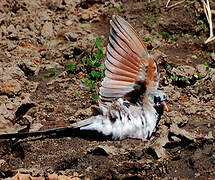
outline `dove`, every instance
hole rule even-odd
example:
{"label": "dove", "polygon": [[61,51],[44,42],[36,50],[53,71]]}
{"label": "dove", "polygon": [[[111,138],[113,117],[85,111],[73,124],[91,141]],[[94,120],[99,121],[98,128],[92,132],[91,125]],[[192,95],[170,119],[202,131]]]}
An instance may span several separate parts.
{"label": "dove", "polygon": [[[32,135],[40,135],[63,130],[67,128],[84,130],[85,131],[96,131],[106,136],[111,136],[113,140],[120,140],[128,138],[143,139],[141,140],[149,139],[159,122],[164,111],[168,109],[166,102],[167,98],[165,93],[158,89],[160,76],[158,66],[149,53],[142,40],[137,34],[133,28],[129,23],[119,16],[113,15],[112,19],[110,22],[111,27],[110,30],[109,43],[107,46],[107,50],[105,64],[106,69],[105,72],[105,76],[101,84],[99,95],[99,104],[96,108],[99,114],[91,117],[85,120],[74,123],[67,127],[44,130],[36,132],[28,132]],[[7,137],[16,137],[11,134],[11,136],[0,135],[0,139]],[[18,137],[25,137],[25,133],[18,135]]]}

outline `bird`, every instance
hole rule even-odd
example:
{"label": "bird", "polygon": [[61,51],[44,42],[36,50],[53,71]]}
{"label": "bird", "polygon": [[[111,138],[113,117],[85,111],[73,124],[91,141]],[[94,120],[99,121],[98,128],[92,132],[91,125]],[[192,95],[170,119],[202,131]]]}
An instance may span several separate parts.
{"label": "bird", "polygon": [[[159,122],[164,111],[168,109],[166,102],[167,98],[166,94],[161,90],[158,89],[160,76],[158,65],[151,55],[148,52],[143,41],[128,22],[118,15],[113,15],[110,21],[111,28],[110,29],[109,42],[107,46],[105,65],[106,69],[105,72],[105,76],[101,84],[99,92],[99,100],[96,109],[99,113],[87,119],[73,123],[67,127],[57,128],[39,131],[40,132],[28,132],[34,135],[48,134],[48,132],[54,132],[63,130],[67,128],[78,129],[86,131],[96,131],[106,136],[110,136],[114,140],[120,140],[128,138],[145,140],[149,140],[151,138],[152,134]],[[0,139],[6,137],[16,137],[12,135],[8,136],[4,135],[0,135]],[[19,135],[19,137],[25,137],[25,132],[23,135]]]}

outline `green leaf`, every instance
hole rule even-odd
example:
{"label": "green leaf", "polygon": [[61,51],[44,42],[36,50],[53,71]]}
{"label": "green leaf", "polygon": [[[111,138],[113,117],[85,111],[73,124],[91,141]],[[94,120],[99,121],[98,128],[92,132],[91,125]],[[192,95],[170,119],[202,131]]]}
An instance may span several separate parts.
{"label": "green leaf", "polygon": [[91,71],[91,74],[93,78],[99,78],[100,76],[100,72],[96,71],[92,70],[94,71]]}
{"label": "green leaf", "polygon": [[171,71],[173,68],[169,66],[168,68],[167,66],[167,71]]}
{"label": "green leaf", "polygon": [[178,81],[178,76],[174,75],[174,76],[169,77],[173,80]]}
{"label": "green leaf", "polygon": [[161,34],[163,39],[169,39],[170,38],[170,34],[167,32],[162,32]]}
{"label": "green leaf", "polygon": [[119,13],[121,13],[123,11],[123,7],[121,6],[120,6],[116,8]]}
{"label": "green leaf", "polygon": [[97,94],[93,94],[90,96],[94,99],[99,99],[99,95]]}
{"label": "green leaf", "polygon": [[90,84],[91,82],[91,81],[87,76],[85,79],[84,77],[81,81],[84,83],[86,83]]}
{"label": "green leaf", "polygon": [[50,68],[49,71],[51,73],[56,73],[57,71],[57,69],[55,68]]}
{"label": "green leaf", "polygon": [[184,33],[184,37],[188,39],[189,37],[190,39],[191,34],[190,36],[187,32],[185,35]]}
{"label": "green leaf", "polygon": [[175,41],[177,41],[179,39],[178,35],[174,34],[172,36],[172,40]]}
{"label": "green leaf", "polygon": [[94,89],[95,87],[95,83],[93,82],[94,83],[90,83],[89,86],[90,89]]}
{"label": "green leaf", "polygon": [[207,65],[205,71],[209,73],[210,71],[211,73],[211,70]]}
{"label": "green leaf", "polygon": [[67,64],[67,69],[70,71],[74,71],[76,68],[74,64],[70,63]]}
{"label": "green leaf", "polygon": [[144,21],[151,25],[151,26],[155,26],[156,22],[155,23],[156,17],[152,18],[155,20],[152,20],[146,17],[144,17]]}
{"label": "green leaf", "polygon": [[144,36],[143,39],[144,41],[149,42],[147,41],[151,42],[154,42],[155,38],[153,37]]}
{"label": "green leaf", "polygon": [[96,38],[94,42],[94,43],[99,50],[103,52],[103,47],[101,45],[101,39],[97,38]]}
{"label": "green leaf", "polygon": [[43,74],[44,78],[49,78],[51,76],[48,74],[44,74],[44,76]]}
{"label": "green leaf", "polygon": [[75,95],[76,96],[78,97],[82,94],[80,92],[76,92]]}
{"label": "green leaf", "polygon": [[189,81],[189,78],[187,77],[182,77],[182,81],[187,82]]}
{"label": "green leaf", "polygon": [[105,68],[104,62],[103,64],[102,62],[98,68],[101,70],[104,70]]}

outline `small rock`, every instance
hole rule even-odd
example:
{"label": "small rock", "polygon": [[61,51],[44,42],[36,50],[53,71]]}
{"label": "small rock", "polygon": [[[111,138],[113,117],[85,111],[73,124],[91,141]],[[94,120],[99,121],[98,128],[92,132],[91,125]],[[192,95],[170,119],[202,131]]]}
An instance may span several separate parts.
{"label": "small rock", "polygon": [[78,35],[72,32],[68,32],[64,34],[64,38],[69,41],[75,42],[76,41],[78,36],[76,36]]}
{"label": "small rock", "polygon": [[99,145],[98,147],[103,149],[109,154],[116,155],[116,153],[117,149],[113,146],[103,145]]}
{"label": "small rock", "polygon": [[205,139],[214,139],[212,132],[211,130],[208,134],[208,135],[205,136]]}
{"label": "small rock", "polygon": [[68,26],[70,26],[74,23],[73,22],[72,20],[68,20],[64,23]]}
{"label": "small rock", "polygon": [[10,102],[6,103],[6,105],[7,109],[12,110],[13,110],[14,106],[11,102]]}
{"label": "small rock", "polygon": [[0,114],[4,115],[7,114],[7,109],[5,104],[3,102],[0,106]]}
{"label": "small rock", "polygon": [[4,159],[0,159],[0,165],[1,165],[6,162]]}
{"label": "small rock", "polygon": [[12,96],[19,94],[21,90],[21,86],[19,82],[16,80],[10,80],[1,84],[0,85],[0,93],[2,94],[6,94]]}
{"label": "small rock", "polygon": [[170,128],[170,132],[177,136],[179,135],[186,138],[191,141],[195,141],[195,139],[197,136],[193,133],[191,133],[187,131],[184,129],[178,128],[176,124],[173,124]]}
{"label": "small rock", "polygon": [[200,65],[197,65],[197,69],[199,73],[200,73],[202,77],[205,77],[207,74],[206,70],[206,66],[202,64],[198,64]]}
{"label": "small rock", "polygon": [[108,152],[104,151],[106,150],[100,147],[96,147],[95,149],[89,152],[89,154],[98,155],[104,156],[108,156],[109,155]]}
{"label": "small rock", "polygon": [[50,22],[45,22],[45,24],[44,24],[42,29],[41,32],[42,36],[47,39],[49,39],[53,37],[54,35],[53,24]]}
{"label": "small rock", "polygon": [[18,34],[16,29],[12,23],[7,29],[8,36],[7,37],[8,39],[13,40],[18,40]]}
{"label": "small rock", "polygon": [[178,66],[177,68],[173,68],[171,71],[173,73],[178,76],[185,77],[190,77],[194,74],[195,68],[194,68],[190,66],[182,65],[184,66]]}

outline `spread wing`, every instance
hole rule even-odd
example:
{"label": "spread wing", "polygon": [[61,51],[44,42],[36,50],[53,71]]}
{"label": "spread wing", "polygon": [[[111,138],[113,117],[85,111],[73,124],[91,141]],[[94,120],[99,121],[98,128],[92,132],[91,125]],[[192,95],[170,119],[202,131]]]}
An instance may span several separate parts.
{"label": "spread wing", "polygon": [[109,43],[107,47],[107,58],[105,62],[106,69],[105,73],[105,77],[102,83],[102,87],[100,89],[100,99],[103,101],[111,101],[117,98],[128,96],[133,92],[138,89],[142,91],[146,91],[150,90],[157,89],[159,81],[159,75],[157,66],[155,62],[152,58],[148,53],[146,47],[141,39],[136,33],[132,26],[122,18],[118,16],[114,16],[110,22],[111,26],[109,39]]}

